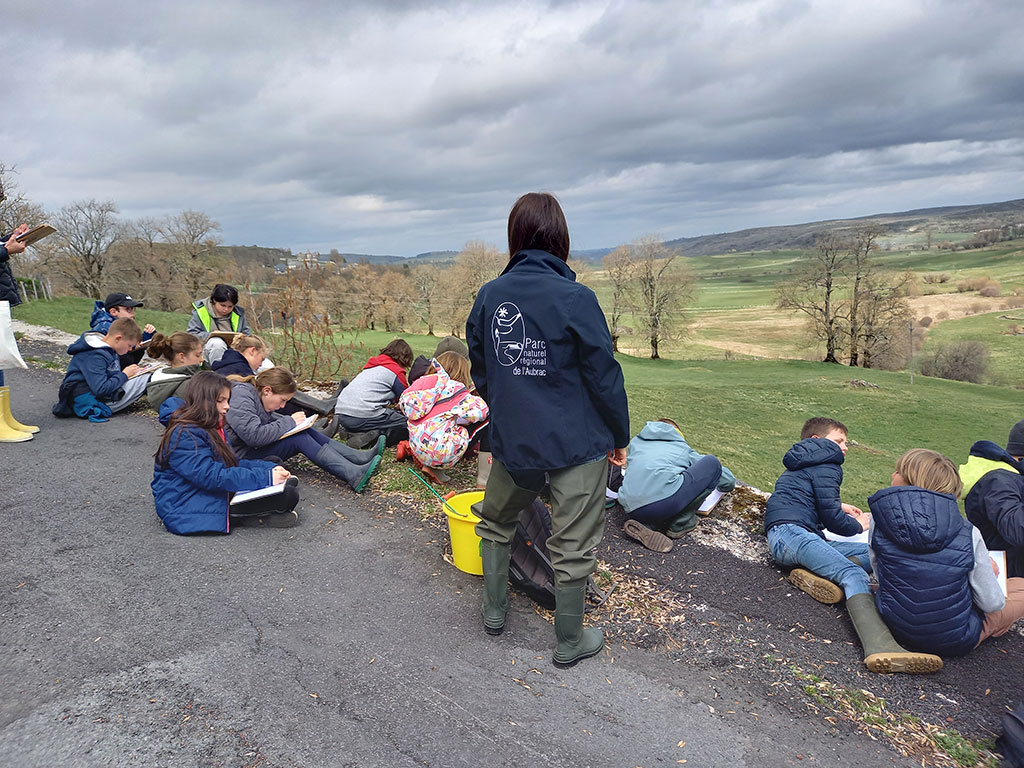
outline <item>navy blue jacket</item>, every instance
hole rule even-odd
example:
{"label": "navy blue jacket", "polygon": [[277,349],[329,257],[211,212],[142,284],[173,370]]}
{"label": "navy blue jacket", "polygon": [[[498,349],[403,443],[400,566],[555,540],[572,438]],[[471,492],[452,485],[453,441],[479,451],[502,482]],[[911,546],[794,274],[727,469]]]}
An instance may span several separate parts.
{"label": "navy blue jacket", "polygon": [[10,268],[9,255],[5,244],[9,240],[12,233],[8,233],[0,236],[0,301],[9,301],[11,308],[21,303],[20,295],[18,291],[18,287]]}
{"label": "navy blue jacket", "polygon": [[[228,467],[220,457],[208,432],[196,426],[177,426],[169,440],[168,467],[162,467],[158,460],[154,465],[154,476],[151,484],[156,510],[168,530],[179,535],[203,532],[229,532],[229,502],[232,493],[262,488],[271,485],[274,463],[257,460],[240,460],[237,467]],[[171,415],[184,401],[172,396],[160,408],[160,421],[166,425]]]}
{"label": "navy blue jacket", "polygon": [[544,251],[528,250],[515,254],[499,277],[480,288],[466,326],[473,382],[491,409],[490,434],[492,453],[510,471],[543,471],[581,465],[605,456],[612,448],[625,448],[629,442],[628,407],[621,368],[614,357],[606,320],[593,292],[575,281],[575,274],[564,261]]}
{"label": "navy blue jacket", "polygon": [[960,467],[960,474],[964,484],[966,514],[969,521],[980,531],[987,547],[991,550],[1007,552],[1007,577],[1024,577],[1024,479],[1017,461],[1001,447],[990,441],[978,441],[971,448],[969,461]]}
{"label": "navy blue jacket", "polygon": [[126,375],[121,371],[119,357],[112,347],[102,342],[103,334],[87,332],[67,348],[67,353],[72,357],[60,389],[58,406],[66,404],[79,394],[89,390],[99,401],[112,401],[118,399],[123,393],[123,388],[128,379]]}
{"label": "navy blue jacket", "polygon": [[786,469],[776,482],[774,491],[767,501],[765,517],[765,532],[779,524],[795,524],[823,537],[822,529],[826,528],[836,534],[844,536],[854,535],[862,531],[860,523],[841,509],[840,490],[843,474],[841,466],[845,457],[837,444],[824,438],[807,438],[795,444],[784,456],[783,463]]}
{"label": "navy blue jacket", "polygon": [[237,375],[245,377],[255,375],[248,361],[241,353],[236,350],[228,348],[224,353],[222,357],[211,366],[212,370],[225,376],[232,375]]}
{"label": "navy blue jacket", "polygon": [[984,617],[975,605],[968,578],[975,565],[971,524],[962,518],[954,496],[911,486],[896,486],[879,490],[868,499],[874,525],[871,541],[879,587],[876,597],[877,608],[897,641],[911,649],[944,656],[965,655],[979,643]]}

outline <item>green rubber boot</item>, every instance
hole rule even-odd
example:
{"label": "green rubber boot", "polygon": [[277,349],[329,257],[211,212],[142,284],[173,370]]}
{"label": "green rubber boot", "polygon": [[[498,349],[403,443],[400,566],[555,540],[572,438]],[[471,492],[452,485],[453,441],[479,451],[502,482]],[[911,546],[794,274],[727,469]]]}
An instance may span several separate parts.
{"label": "green rubber boot", "polygon": [[504,545],[482,540],[480,546],[480,553],[482,557],[484,585],[482,607],[483,621],[485,632],[490,635],[499,635],[503,633],[508,603],[508,583],[511,546],[507,544]]}
{"label": "green rubber boot", "polygon": [[878,612],[872,594],[861,593],[847,598],[847,609],[863,648],[865,664],[871,672],[886,673],[928,674],[942,670],[943,660],[936,655],[908,651],[898,644],[891,634]]}
{"label": "green rubber boot", "polygon": [[553,664],[559,668],[569,668],[584,659],[595,655],[601,651],[605,642],[603,632],[595,628],[583,628],[583,621],[585,602],[585,585],[580,587],[555,589],[556,607],[554,621],[557,644],[553,657]]}

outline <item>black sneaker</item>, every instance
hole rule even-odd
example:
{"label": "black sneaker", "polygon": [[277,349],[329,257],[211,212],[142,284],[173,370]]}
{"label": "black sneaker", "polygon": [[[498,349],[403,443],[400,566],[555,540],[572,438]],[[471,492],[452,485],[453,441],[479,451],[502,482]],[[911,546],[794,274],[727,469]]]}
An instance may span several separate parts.
{"label": "black sneaker", "polygon": [[378,430],[371,430],[370,432],[358,433],[351,435],[347,442],[350,447],[359,450],[363,450],[375,445],[382,432]]}

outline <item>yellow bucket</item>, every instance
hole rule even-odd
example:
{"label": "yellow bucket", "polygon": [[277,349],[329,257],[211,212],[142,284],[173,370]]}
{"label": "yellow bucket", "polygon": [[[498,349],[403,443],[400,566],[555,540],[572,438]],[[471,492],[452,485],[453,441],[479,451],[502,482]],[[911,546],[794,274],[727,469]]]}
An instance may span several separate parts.
{"label": "yellow bucket", "polygon": [[448,519],[454,564],[461,571],[475,575],[483,575],[482,562],[479,549],[481,540],[474,530],[480,519],[470,508],[484,498],[484,491],[472,491],[457,494],[448,499],[444,507]]}

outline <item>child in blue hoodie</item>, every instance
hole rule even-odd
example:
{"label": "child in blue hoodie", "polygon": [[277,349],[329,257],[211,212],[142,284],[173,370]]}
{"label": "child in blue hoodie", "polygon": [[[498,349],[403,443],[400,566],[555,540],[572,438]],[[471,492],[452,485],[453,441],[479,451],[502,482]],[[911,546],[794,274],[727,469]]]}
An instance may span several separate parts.
{"label": "child in blue hoodie", "polygon": [[132,364],[122,371],[119,359],[141,341],[142,331],[132,318],[123,317],[114,321],[105,333],[86,332],[66,350],[72,357],[58,394],[58,403],[51,408],[54,415],[60,417],[78,416],[96,422],[106,421],[111,415],[129,406],[145,393],[150,374],[139,374],[139,366]]}
{"label": "child in blue hoodie", "polygon": [[667,552],[672,548],[672,539],[680,538],[696,526],[696,508],[709,492],[716,489],[724,493],[732,490],[736,484],[735,476],[714,456],[701,454],[688,445],[676,423],[669,419],[648,422],[628,447],[627,464],[619,494],[619,502],[630,517],[623,526],[626,533],[654,551]]}
{"label": "child in blue hoodie", "polygon": [[788,451],[783,460],[786,470],[779,478],[766,506],[765,527],[770,552],[779,565],[792,567],[789,578],[793,584],[820,602],[834,605],[845,596],[848,612],[864,649],[864,662],[872,672],[903,672],[915,674],[939,671],[943,660],[931,654],[909,652],[896,643],[876,610],[868,577],[871,567],[867,543],[827,541],[823,534],[825,528],[840,536],[854,536],[869,528],[870,517],[855,506],[841,502],[842,465],[847,448],[848,430],[842,422],[820,417],[807,420],[801,431],[801,440]]}

